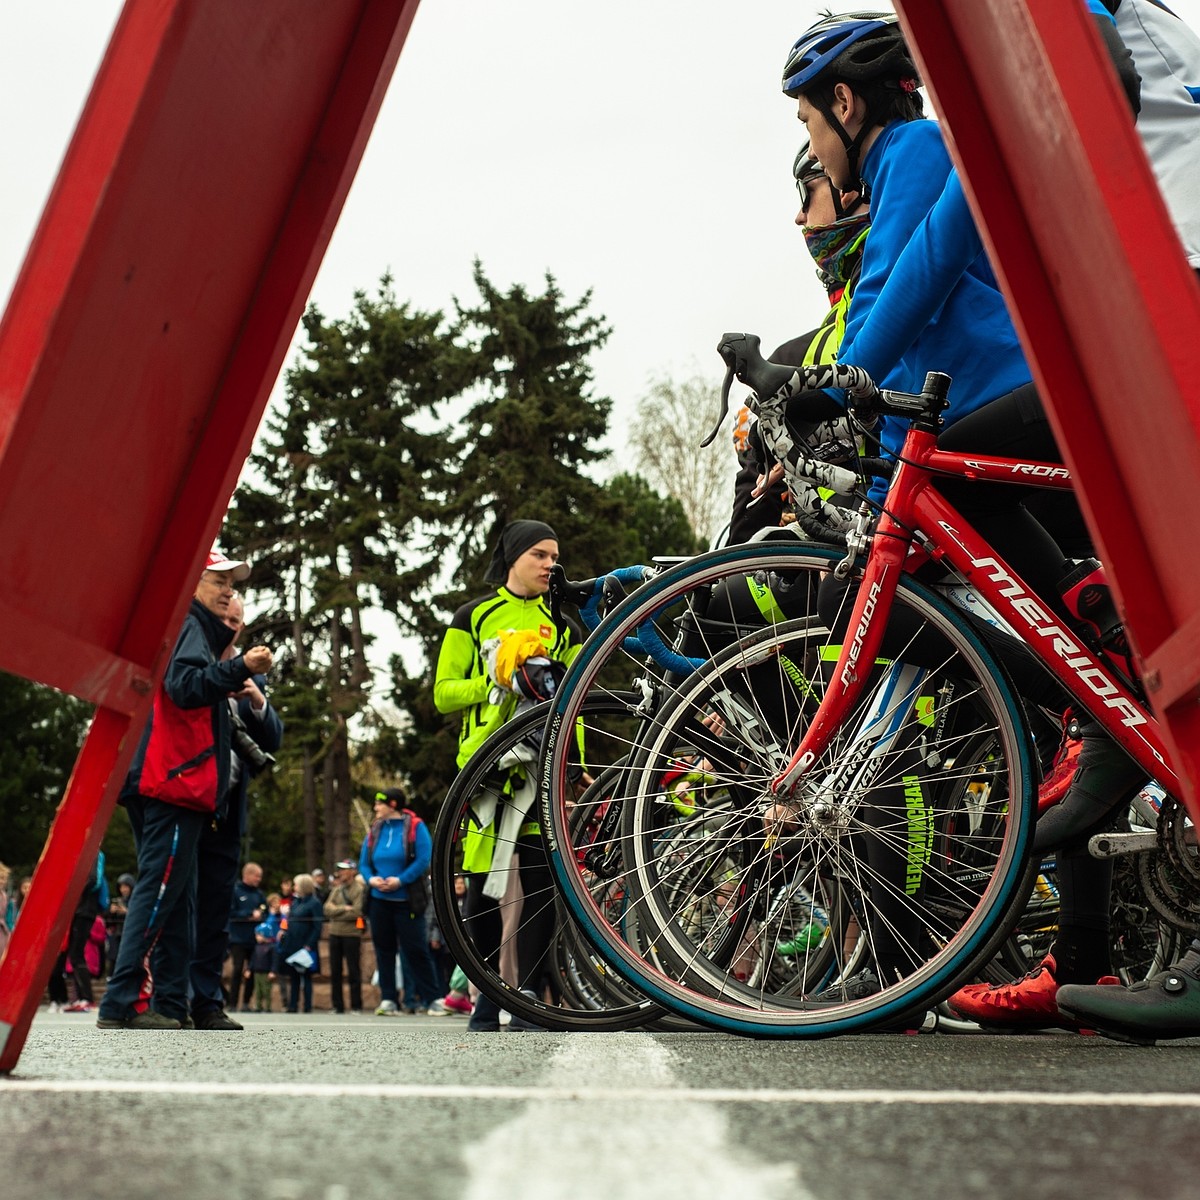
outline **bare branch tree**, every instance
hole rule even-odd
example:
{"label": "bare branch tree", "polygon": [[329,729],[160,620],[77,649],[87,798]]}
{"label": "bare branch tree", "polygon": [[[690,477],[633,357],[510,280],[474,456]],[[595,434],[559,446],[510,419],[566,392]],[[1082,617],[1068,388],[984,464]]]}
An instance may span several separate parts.
{"label": "bare branch tree", "polygon": [[700,443],[710,430],[719,410],[720,385],[698,375],[682,381],[663,379],[653,381],[649,392],[640,399],[638,420],[629,441],[639,473],[658,491],[678,499],[696,535],[709,543],[727,524],[732,504],[732,485],[737,465],[728,430],[723,428],[711,445],[701,448]]}

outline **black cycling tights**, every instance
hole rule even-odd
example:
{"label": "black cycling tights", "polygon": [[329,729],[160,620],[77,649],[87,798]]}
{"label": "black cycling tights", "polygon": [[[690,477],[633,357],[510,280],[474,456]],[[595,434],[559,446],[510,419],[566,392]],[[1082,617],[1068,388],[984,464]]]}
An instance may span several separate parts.
{"label": "black cycling tights", "polygon": [[1033,849],[1039,856],[1050,850],[1056,851],[1060,906],[1059,928],[1053,948],[1057,983],[1092,983],[1110,972],[1110,904],[1112,861],[1091,858],[1087,846],[1091,835],[1115,827],[1138,787],[1145,781],[1144,773],[1105,733],[1091,717],[1082,720],[1083,745],[1072,785],[1065,798],[1038,818]]}
{"label": "black cycling tights", "polygon": [[[937,489],[952,503],[1046,603],[1064,617],[1069,617],[1058,588],[1065,573],[1064,558],[1088,557],[1094,550],[1074,493],[947,478],[937,481]],[[962,418],[940,433],[938,447],[945,450],[1003,456],[1059,464],[1063,460],[1034,384],[1026,384]]]}

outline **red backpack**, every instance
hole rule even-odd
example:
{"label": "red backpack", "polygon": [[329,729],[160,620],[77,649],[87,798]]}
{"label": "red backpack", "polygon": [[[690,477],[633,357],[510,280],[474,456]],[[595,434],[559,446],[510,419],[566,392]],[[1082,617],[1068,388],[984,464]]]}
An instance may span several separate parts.
{"label": "red backpack", "polygon": [[173,702],[160,683],[154,702],[151,729],[144,757],[139,788],[140,793],[180,807],[211,813],[216,811],[218,777],[212,708],[181,709]]}

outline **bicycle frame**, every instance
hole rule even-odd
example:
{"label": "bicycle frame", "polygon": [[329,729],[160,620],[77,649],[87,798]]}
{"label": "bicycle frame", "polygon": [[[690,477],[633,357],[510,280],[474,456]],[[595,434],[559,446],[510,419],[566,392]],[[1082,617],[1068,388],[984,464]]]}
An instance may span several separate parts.
{"label": "bicycle frame", "polygon": [[879,653],[901,572],[905,570],[915,541],[922,553],[955,569],[974,590],[1024,638],[1027,646],[1073,697],[1142,766],[1146,773],[1176,795],[1179,785],[1156,719],[1133,695],[1127,686],[1071,632],[933,485],[936,475],[1055,489],[1070,488],[1070,473],[1063,465],[938,450],[934,431],[910,427],[868,554],[866,566],[830,686],[792,759],[771,785],[775,793],[791,791],[818,760],[865,687],[869,672],[858,668],[858,663],[873,664]]}

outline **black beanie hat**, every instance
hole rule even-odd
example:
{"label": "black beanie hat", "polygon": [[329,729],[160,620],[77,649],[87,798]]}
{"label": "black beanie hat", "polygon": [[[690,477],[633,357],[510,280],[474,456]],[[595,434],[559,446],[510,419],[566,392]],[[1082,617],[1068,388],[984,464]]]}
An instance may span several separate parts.
{"label": "black beanie hat", "polygon": [[502,584],[506,581],[509,568],[521,555],[539,542],[548,539],[558,540],[557,535],[549,525],[540,521],[523,519],[514,521],[504,527],[493,553],[485,578],[485,582]]}

